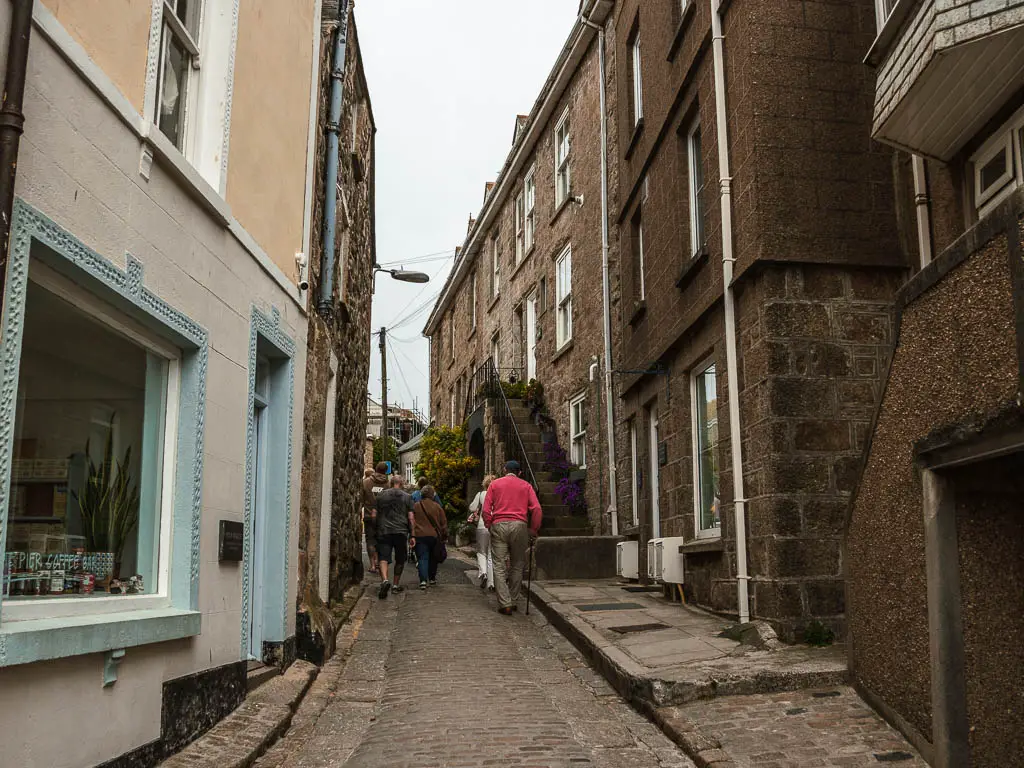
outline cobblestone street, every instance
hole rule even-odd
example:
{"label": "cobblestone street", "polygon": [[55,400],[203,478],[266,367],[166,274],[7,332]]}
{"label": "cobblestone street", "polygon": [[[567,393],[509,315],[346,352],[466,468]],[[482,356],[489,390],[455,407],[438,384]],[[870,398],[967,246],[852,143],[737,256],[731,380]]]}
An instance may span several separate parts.
{"label": "cobblestone street", "polygon": [[361,629],[334,697],[303,744],[282,744],[291,756],[282,764],[296,768],[378,768],[472,766],[639,768],[688,768],[694,764],[658,729],[631,709],[604,681],[587,667],[575,650],[537,615],[504,618],[495,613],[492,599],[467,583],[459,561],[450,560],[440,572],[441,585],[423,594],[415,588],[374,603]]}

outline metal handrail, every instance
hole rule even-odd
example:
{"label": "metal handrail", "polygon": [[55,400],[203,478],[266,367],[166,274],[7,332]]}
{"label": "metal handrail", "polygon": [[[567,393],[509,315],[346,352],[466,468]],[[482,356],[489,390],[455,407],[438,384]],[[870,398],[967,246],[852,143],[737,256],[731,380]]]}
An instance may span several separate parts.
{"label": "metal handrail", "polygon": [[471,389],[467,399],[467,416],[478,408],[484,400],[490,399],[494,404],[501,438],[511,458],[519,462],[525,479],[537,490],[539,486],[531,463],[506,395],[501,385],[501,374],[494,364],[493,359],[489,358],[474,374],[471,380]]}

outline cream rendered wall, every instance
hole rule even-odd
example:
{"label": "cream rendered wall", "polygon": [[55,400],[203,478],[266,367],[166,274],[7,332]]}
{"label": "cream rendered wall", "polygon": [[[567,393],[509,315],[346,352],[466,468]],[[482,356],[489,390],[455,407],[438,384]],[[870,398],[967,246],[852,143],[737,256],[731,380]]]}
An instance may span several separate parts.
{"label": "cream rendered wall", "polygon": [[240,0],[228,162],[227,200],[237,218],[288,277],[296,278],[295,252],[303,250],[303,226],[312,52],[311,42],[320,32],[314,28],[315,6],[313,0]]}
{"label": "cream rendered wall", "polygon": [[[127,250],[145,265],[144,285],[209,330],[210,345],[206,405],[200,587],[202,634],[192,639],[128,649],[115,686],[102,688],[103,653],[0,669],[0,764],[25,768],[76,768],[97,764],[156,739],[160,733],[161,687],[164,681],[240,660],[242,566],[217,563],[218,520],[243,520],[247,375],[251,308],[280,309],[282,329],[296,342],[292,454],[301,457],[306,338],[305,311],[239,242],[158,159],[147,182],[139,173],[140,139],[35,28],[32,35],[25,102],[26,123],[18,166],[17,194],[122,269]],[[301,467],[298,458],[292,462],[290,552],[296,550]],[[294,634],[295,558],[289,561],[288,634]],[[294,226],[301,230],[302,184],[282,197],[296,211]],[[5,46],[10,13],[9,3],[0,3],[0,49]],[[296,113],[296,132],[305,136],[306,107]],[[308,96],[309,60],[301,92],[303,104]],[[305,158],[296,163],[302,177]]]}
{"label": "cream rendered wall", "polygon": [[144,102],[147,57],[152,7],[150,0],[40,0],[85,49],[90,56],[107,74],[121,92],[141,115]]}

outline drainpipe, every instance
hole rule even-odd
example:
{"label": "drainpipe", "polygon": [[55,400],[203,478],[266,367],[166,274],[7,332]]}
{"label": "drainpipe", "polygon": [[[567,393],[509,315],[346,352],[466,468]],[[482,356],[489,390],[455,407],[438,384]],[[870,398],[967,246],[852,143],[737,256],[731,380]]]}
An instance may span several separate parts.
{"label": "drainpipe", "polygon": [[724,41],[719,0],[711,0],[717,137],[720,176],[723,255],[723,298],[724,302],[731,454],[734,492],[734,526],[736,531],[737,597],[740,623],[749,622],[749,612],[745,512],[746,501],[744,487],[739,401],[737,339],[735,312],[735,297],[732,285],[734,266],[731,200],[731,177],[728,138],[724,60]]}
{"label": "drainpipe", "polygon": [[23,106],[32,18],[33,0],[13,0],[7,55],[3,102],[0,108],[0,297],[3,293],[9,252],[10,229],[15,193],[15,183],[20,141],[24,124]]}
{"label": "drainpipe", "polygon": [[329,318],[333,305],[336,230],[341,119],[346,61],[348,0],[341,0],[339,11],[339,22],[335,31],[332,57],[329,117],[326,128],[327,136],[324,183],[325,195],[323,229],[323,247],[321,255],[318,312],[322,318]]}
{"label": "drainpipe", "polygon": [[584,18],[583,23],[598,30],[599,68],[601,167],[602,275],[603,303],[604,363],[603,381],[606,416],[606,427],[608,462],[608,476],[610,499],[607,513],[610,517],[612,536],[619,536],[619,526],[617,506],[617,468],[616,455],[612,355],[611,300],[610,285],[609,240],[608,166],[607,162],[608,146],[606,107],[606,41],[604,27]]}
{"label": "drainpipe", "polygon": [[933,260],[933,249],[931,233],[930,199],[928,193],[927,171],[924,157],[914,154],[912,158],[913,176],[915,191],[915,202],[917,218],[918,241],[921,269],[925,267]]}

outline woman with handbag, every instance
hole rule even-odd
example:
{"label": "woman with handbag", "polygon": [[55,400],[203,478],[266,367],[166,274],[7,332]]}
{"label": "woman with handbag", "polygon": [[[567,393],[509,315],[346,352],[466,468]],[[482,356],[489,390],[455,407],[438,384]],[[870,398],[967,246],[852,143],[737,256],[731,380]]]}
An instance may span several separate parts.
{"label": "woman with handbag", "polygon": [[434,501],[434,489],[429,485],[422,488],[422,498],[414,504],[414,520],[413,541],[418,562],[418,568],[421,590],[425,590],[428,585],[435,586],[438,568],[447,556],[446,545],[448,530],[447,518],[441,505]]}
{"label": "woman with handbag", "polygon": [[484,524],[482,512],[487,490],[491,482],[495,479],[495,475],[486,475],[482,482],[482,488],[470,504],[470,514],[466,522],[477,524],[476,535],[476,543],[479,578],[479,585],[481,589],[487,588],[494,590],[494,576],[493,561],[490,549],[490,533]]}

